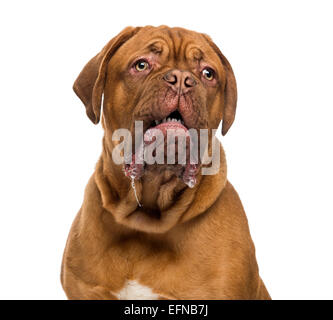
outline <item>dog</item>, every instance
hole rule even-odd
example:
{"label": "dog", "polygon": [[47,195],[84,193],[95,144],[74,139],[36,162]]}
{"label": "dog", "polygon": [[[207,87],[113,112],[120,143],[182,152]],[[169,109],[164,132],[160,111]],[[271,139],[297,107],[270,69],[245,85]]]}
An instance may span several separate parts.
{"label": "dog", "polygon": [[222,119],[222,135],[227,133],[235,118],[237,97],[236,80],[229,62],[209,36],[182,28],[176,28],[147,26],[143,27],[127,27],[115,37],[94,57],[85,66],[74,83],[73,89],[85,106],[87,115],[94,124],[102,123],[104,133],[102,154],[86,187],[83,204],[72,225],[64,252],[61,273],[61,282],[68,299],[271,299],[269,294],[259,274],[254,247],[250,234],[247,219],[238,194],[227,179],[226,161],[223,149],[220,145],[219,168],[215,174],[203,175],[200,169],[203,165],[199,164],[188,170],[189,165],[171,164],[115,164],[112,155],[121,142],[113,140],[113,132],[124,127],[133,136],[136,121],[141,121],[145,138],[148,131],[158,127],[163,129],[175,126],[184,130],[217,129]]}

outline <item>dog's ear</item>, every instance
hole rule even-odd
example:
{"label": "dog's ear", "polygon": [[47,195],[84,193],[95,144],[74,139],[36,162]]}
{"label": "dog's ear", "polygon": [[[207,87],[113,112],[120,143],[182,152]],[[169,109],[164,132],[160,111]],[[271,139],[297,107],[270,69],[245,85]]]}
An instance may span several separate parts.
{"label": "dog's ear", "polygon": [[226,75],[226,81],[224,89],[224,103],[223,108],[222,129],[222,135],[224,136],[228,131],[233,123],[235,117],[237,102],[237,90],[236,81],[231,65],[214,42],[213,42],[209,36],[203,35],[208,42],[211,47],[212,47],[219,57],[224,68]]}
{"label": "dog's ear", "polygon": [[74,91],[86,107],[86,112],[91,121],[95,124],[99,123],[100,117],[102,95],[104,88],[106,76],[107,65],[110,59],[119,47],[139,31],[140,27],[135,28],[131,27],[127,27],[117,35],[117,36],[110,40],[100,53],[99,53],[87,63],[75,81],[73,87]]}

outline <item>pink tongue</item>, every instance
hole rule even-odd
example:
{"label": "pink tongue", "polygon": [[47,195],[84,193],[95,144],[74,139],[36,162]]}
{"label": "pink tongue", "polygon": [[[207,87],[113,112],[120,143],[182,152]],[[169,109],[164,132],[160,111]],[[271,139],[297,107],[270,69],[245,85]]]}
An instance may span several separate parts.
{"label": "pink tongue", "polygon": [[163,134],[166,140],[168,130],[173,131],[174,134],[179,135],[177,136],[183,135],[187,136],[188,134],[188,130],[185,126],[178,122],[176,122],[170,121],[172,122],[168,122],[162,123],[154,127],[149,128],[144,135],[144,141],[145,145],[149,144],[154,141],[152,141],[152,137],[153,135],[155,130],[160,130]]}
{"label": "pink tongue", "polygon": [[168,121],[170,122],[161,123],[158,125],[154,127],[150,128],[151,129],[155,128],[159,129],[163,131],[169,129],[182,129],[186,132],[189,130],[183,125],[179,122],[173,121]]}
{"label": "pink tongue", "polygon": [[[133,179],[139,179],[144,173],[144,165],[140,163],[142,163],[143,156],[144,146],[151,144],[154,140],[154,131],[158,130],[162,132],[166,140],[167,135],[167,131],[169,130],[178,136],[184,135],[189,138],[188,129],[179,122],[172,121],[160,124],[147,130],[144,136],[144,144],[137,153],[133,156],[131,164],[125,164],[125,175]],[[183,182],[191,188],[195,187],[196,181],[196,175],[198,171],[199,165],[187,162],[185,166],[184,171],[182,177]]]}

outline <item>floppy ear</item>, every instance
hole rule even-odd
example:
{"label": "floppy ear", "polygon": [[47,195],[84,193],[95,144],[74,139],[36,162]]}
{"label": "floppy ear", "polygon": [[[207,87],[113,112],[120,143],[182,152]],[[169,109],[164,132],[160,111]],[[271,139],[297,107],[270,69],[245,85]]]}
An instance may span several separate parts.
{"label": "floppy ear", "polygon": [[87,63],[75,81],[73,87],[74,91],[86,107],[86,112],[91,121],[96,125],[100,119],[101,103],[105,83],[107,64],[112,56],[120,46],[124,43],[140,30],[140,27],[135,28],[131,27],[127,27],[111,40],[107,44],[100,53],[99,53]]}
{"label": "floppy ear", "polygon": [[222,129],[222,135],[224,136],[228,131],[233,123],[235,117],[237,101],[237,90],[236,81],[231,65],[214,42],[213,42],[209,36],[204,35],[205,38],[217,54],[219,57],[224,68],[226,75],[226,81],[224,89],[224,104],[223,108]]}

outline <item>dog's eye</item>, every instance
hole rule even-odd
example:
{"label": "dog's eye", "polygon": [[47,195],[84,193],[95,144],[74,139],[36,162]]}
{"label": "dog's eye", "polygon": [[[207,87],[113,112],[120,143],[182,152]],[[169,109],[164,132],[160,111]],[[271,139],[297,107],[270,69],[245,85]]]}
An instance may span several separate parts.
{"label": "dog's eye", "polygon": [[134,66],[136,70],[140,72],[144,71],[149,68],[149,65],[147,61],[144,60],[140,60],[136,62]]}
{"label": "dog's eye", "polygon": [[214,76],[215,74],[213,69],[206,67],[208,68],[203,69],[202,74],[204,77],[206,79],[210,81],[214,79]]}

